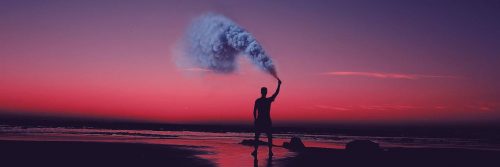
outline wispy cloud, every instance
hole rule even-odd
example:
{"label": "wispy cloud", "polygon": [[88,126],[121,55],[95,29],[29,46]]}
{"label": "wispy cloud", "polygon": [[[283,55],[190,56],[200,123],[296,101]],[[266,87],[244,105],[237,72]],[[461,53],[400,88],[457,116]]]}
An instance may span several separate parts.
{"label": "wispy cloud", "polygon": [[412,110],[422,108],[424,107],[413,106],[407,105],[360,105],[356,106],[342,105],[333,105],[317,104],[312,106],[304,107],[304,108],[309,110],[313,110],[334,111],[378,111],[397,110],[401,110],[399,111],[406,110]]}
{"label": "wispy cloud", "polygon": [[500,110],[500,103],[496,102],[477,102],[479,103],[471,104],[470,104],[465,107],[474,111],[496,111]]}
{"label": "wispy cloud", "polygon": [[340,111],[346,111],[351,110],[351,108],[345,107],[332,106],[328,105],[314,105],[314,108],[319,109],[331,110]]}
{"label": "wispy cloud", "polygon": [[361,105],[341,105],[343,104],[335,105],[318,104],[301,107],[306,110],[321,111],[341,112],[362,111],[370,112],[389,111],[413,111],[411,110],[418,111],[434,111],[438,112],[447,111],[480,111],[485,112],[500,111],[500,103],[491,103],[484,102],[480,103],[471,104],[455,105],[452,106],[448,105],[413,105],[391,104],[367,105],[359,104]]}
{"label": "wispy cloud", "polygon": [[197,72],[212,72],[212,70],[201,68],[186,68],[181,70],[184,70],[182,71]]}
{"label": "wispy cloud", "polygon": [[409,110],[421,108],[422,107],[407,105],[362,105],[358,108],[365,110]]}
{"label": "wispy cloud", "polygon": [[328,72],[322,73],[323,75],[338,76],[351,76],[370,77],[374,78],[391,79],[408,79],[412,80],[428,78],[440,78],[457,79],[461,77],[446,75],[431,75],[413,74],[393,73],[372,72],[366,72],[346,71],[331,71],[333,72]]}

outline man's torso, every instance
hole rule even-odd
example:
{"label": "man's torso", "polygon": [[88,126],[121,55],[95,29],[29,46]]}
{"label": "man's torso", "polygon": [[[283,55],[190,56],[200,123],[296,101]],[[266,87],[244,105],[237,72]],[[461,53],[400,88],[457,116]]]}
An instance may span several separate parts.
{"label": "man's torso", "polygon": [[258,113],[257,119],[263,121],[270,121],[270,111],[272,100],[269,98],[259,98],[258,100],[257,98],[256,105]]}

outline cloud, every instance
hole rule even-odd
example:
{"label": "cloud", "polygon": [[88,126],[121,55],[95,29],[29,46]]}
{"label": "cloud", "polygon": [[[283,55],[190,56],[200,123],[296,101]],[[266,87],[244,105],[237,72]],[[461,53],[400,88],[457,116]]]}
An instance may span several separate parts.
{"label": "cloud", "polygon": [[365,110],[410,110],[419,108],[418,106],[404,105],[362,105],[358,108]]}
{"label": "cloud", "polygon": [[351,105],[335,104],[337,105],[319,104],[315,104],[307,106],[303,106],[302,108],[307,110],[314,111],[337,112],[360,112],[358,111],[367,112],[375,112],[396,111],[400,112],[409,111],[433,111],[437,112],[452,111],[458,111],[462,112],[464,111],[487,112],[493,112],[500,111],[500,103],[494,102],[481,102],[479,103],[466,104],[458,105],[418,105],[396,104],[375,104],[367,105],[365,104]]}
{"label": "cloud", "polygon": [[336,76],[352,76],[369,77],[373,78],[392,79],[407,79],[412,80],[430,78],[441,78],[456,79],[461,78],[456,76],[442,75],[429,75],[413,74],[393,73],[370,72],[365,72],[345,71],[331,71],[333,72],[328,72],[322,73],[323,75]]}
{"label": "cloud", "polygon": [[212,70],[201,68],[186,68],[181,70],[184,70],[182,71],[197,72],[212,72]]}
{"label": "cloud", "polygon": [[319,109],[331,110],[340,111],[346,111],[351,110],[351,108],[343,107],[334,106],[324,105],[315,105],[314,108]]}
{"label": "cloud", "polygon": [[331,111],[343,112],[354,111],[405,111],[419,109],[425,109],[427,108],[421,106],[405,105],[353,105],[330,105],[320,104],[316,104],[314,105],[309,106],[305,106],[302,108],[309,110]]}
{"label": "cloud", "polygon": [[465,107],[467,108],[476,111],[496,111],[500,110],[500,103],[494,102],[478,102],[480,103],[470,104]]}

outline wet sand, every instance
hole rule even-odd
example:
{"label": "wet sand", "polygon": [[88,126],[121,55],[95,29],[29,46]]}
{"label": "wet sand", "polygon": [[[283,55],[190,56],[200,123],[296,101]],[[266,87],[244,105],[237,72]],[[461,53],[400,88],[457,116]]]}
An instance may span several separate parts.
{"label": "wet sand", "polygon": [[[207,155],[211,154],[196,146],[191,146],[156,144],[126,143],[96,142],[58,141],[18,141],[0,140],[0,156],[2,160],[2,166],[49,166],[53,167],[66,166],[119,166],[123,167],[132,166],[182,166],[205,167],[220,166],[209,159],[200,158],[200,155]],[[293,167],[320,166],[384,166],[388,167],[405,166],[479,166],[483,167],[492,166],[499,166],[500,151],[494,151],[458,149],[422,148],[387,148],[380,152],[360,154],[348,152],[342,149],[318,148],[308,148],[286,158],[274,159],[267,156],[267,149],[263,147],[259,156],[255,158],[249,155],[238,155],[240,159],[251,159],[254,163],[239,163],[235,162],[231,165],[242,166],[288,166]]]}
{"label": "wet sand", "polygon": [[196,157],[196,155],[204,153],[189,147],[133,143],[87,142],[63,141],[16,141],[0,140],[0,150],[1,166],[14,166],[18,167],[25,166],[46,166],[50,167],[85,166],[85,167],[108,166],[130,167],[135,166],[181,166],[208,167],[216,166],[210,161]]}
{"label": "wet sand", "polygon": [[354,153],[341,149],[311,148],[307,148],[300,152],[294,157],[286,158],[281,162],[283,166],[296,167],[304,167],[308,166],[323,167],[339,166],[348,167],[362,167],[373,166],[396,167],[463,167],[491,167],[496,167],[500,166],[500,151],[482,150],[475,150],[451,148],[386,148],[380,152],[372,153]]}

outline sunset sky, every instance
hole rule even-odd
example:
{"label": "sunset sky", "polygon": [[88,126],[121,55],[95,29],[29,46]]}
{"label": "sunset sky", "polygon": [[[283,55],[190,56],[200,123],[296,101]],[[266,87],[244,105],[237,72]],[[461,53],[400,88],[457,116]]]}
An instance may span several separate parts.
{"label": "sunset sky", "polygon": [[219,123],[251,121],[254,100],[260,96],[260,87],[267,86],[271,95],[278,84],[274,78],[256,68],[244,57],[240,56],[238,70],[233,74],[221,74],[179,66],[176,53],[179,43],[193,19],[207,12],[220,13],[232,19],[253,34],[276,63],[278,74],[283,81],[282,90],[272,107],[272,116],[275,123],[404,122],[475,122],[500,121],[500,1],[397,1],[266,1],[108,1],[77,1],[1,0],[0,5],[0,112],[21,112],[29,114],[40,114],[138,120],[172,123]]}

